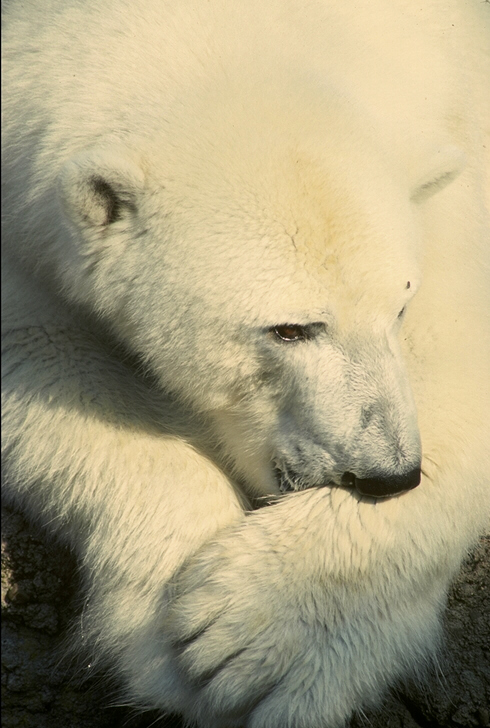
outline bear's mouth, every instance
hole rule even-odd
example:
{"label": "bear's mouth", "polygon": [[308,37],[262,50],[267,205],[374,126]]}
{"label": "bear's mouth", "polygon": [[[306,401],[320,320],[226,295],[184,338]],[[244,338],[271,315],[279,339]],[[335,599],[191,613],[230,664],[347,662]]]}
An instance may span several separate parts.
{"label": "bear's mouth", "polygon": [[375,498],[388,498],[395,497],[411,490],[418,486],[421,480],[421,470],[420,465],[401,474],[385,473],[373,473],[370,477],[360,478],[351,472],[344,472],[339,480],[327,478],[321,482],[312,482],[307,478],[300,475],[288,466],[280,466],[275,465],[274,471],[281,493],[297,492],[311,488],[330,487],[341,487],[356,492],[360,495]]}
{"label": "bear's mouth", "polygon": [[341,483],[340,478],[336,480],[332,479],[326,479],[319,483],[310,479],[306,476],[302,476],[289,466],[282,464],[281,466],[277,465],[274,468],[275,477],[280,489],[281,493],[291,493],[313,488],[326,487],[339,487],[345,485]]}

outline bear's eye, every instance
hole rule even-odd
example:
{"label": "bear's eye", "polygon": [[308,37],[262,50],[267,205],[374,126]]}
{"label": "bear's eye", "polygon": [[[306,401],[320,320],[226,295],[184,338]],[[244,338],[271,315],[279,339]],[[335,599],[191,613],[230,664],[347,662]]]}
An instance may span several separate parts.
{"label": "bear's eye", "polygon": [[303,340],[310,338],[311,334],[308,330],[309,327],[299,325],[283,324],[285,325],[274,326],[271,330],[280,340],[289,342]]}

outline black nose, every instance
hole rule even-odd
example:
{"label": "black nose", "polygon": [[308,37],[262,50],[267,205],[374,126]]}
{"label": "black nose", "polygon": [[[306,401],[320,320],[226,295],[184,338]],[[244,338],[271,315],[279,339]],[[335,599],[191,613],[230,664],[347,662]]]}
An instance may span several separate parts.
{"label": "black nose", "polygon": [[388,475],[384,473],[367,478],[359,478],[352,473],[346,472],[342,477],[342,485],[356,489],[359,494],[378,498],[383,497],[390,497],[405,492],[414,488],[420,483],[421,477],[421,471],[419,467],[400,475]]}

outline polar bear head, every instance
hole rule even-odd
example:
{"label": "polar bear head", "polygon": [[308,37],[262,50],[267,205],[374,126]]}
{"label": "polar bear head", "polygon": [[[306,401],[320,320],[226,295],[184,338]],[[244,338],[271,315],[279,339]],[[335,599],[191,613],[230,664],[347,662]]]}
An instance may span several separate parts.
{"label": "polar bear head", "polygon": [[420,480],[421,448],[415,408],[399,342],[405,312],[419,285],[418,234],[410,185],[356,115],[337,101],[319,114],[288,108],[281,117],[275,105],[260,108],[210,105],[195,118],[179,117],[162,138],[135,136],[97,143],[66,162],[61,177],[61,199],[70,231],[69,264],[64,263],[64,282],[73,297],[93,306],[132,349],[142,356],[166,388],[185,400],[208,420],[240,479],[258,494],[328,485],[354,487],[364,495],[389,496],[413,488]]}

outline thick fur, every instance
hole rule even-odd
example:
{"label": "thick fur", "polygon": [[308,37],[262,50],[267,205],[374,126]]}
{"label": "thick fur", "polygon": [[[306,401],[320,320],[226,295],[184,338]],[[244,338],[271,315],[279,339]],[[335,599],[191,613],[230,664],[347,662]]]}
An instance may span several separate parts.
{"label": "thick fur", "polygon": [[[4,22],[4,441],[8,498],[65,539],[77,551],[88,585],[82,635],[98,658],[116,666],[134,703],[178,712],[201,728],[339,728],[355,710],[376,701],[385,686],[424,660],[436,644],[447,585],[473,541],[489,525],[490,313],[488,158],[490,5],[468,0],[325,2],[237,0],[107,0],[26,2],[8,4]],[[373,500],[342,486],[342,475],[397,477],[421,462],[422,483],[399,497]],[[273,327],[299,325],[309,334],[294,342],[279,338]]]}

